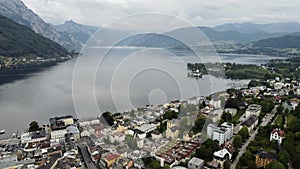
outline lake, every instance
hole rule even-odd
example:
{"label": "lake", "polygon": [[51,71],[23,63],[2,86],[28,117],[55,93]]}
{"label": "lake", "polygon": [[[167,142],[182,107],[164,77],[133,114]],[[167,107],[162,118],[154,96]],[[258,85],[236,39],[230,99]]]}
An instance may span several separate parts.
{"label": "lake", "polygon": [[[210,57],[211,54],[204,54],[200,58],[188,52],[172,52],[159,49],[145,49],[141,50],[129,48],[120,48],[109,51],[101,61],[99,61],[99,55],[101,48],[95,48],[87,51],[78,58],[75,58],[46,69],[40,72],[31,74],[25,78],[1,85],[0,88],[0,109],[1,115],[0,126],[0,130],[5,129],[9,135],[15,132],[21,132],[28,127],[30,122],[35,120],[42,124],[47,124],[50,117],[69,114],[79,118],[84,117],[99,116],[101,112],[107,111],[118,112],[149,104],[160,104],[176,99],[180,100],[200,95],[208,95],[215,92],[225,90],[233,85],[240,86],[247,84],[248,80],[227,80],[207,75],[198,80],[187,77],[186,63],[191,62],[200,62]],[[233,62],[245,64],[263,64],[276,57],[248,55],[222,54],[213,61],[229,62]],[[8,135],[2,135],[1,137],[8,137]],[[1,76],[2,80],[7,77]]]}

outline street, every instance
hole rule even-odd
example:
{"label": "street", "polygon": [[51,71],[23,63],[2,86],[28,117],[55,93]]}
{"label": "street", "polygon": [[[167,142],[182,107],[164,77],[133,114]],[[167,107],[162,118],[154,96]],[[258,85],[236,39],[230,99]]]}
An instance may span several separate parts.
{"label": "street", "polygon": [[92,161],[92,160],[87,149],[87,148],[86,144],[81,143],[79,144],[78,145],[78,146],[80,149],[85,163],[88,169],[98,169]]}
{"label": "street", "polygon": [[262,122],[259,127],[257,127],[257,128],[254,132],[250,133],[250,136],[246,143],[244,144],[243,145],[239,151],[239,152],[236,158],[235,157],[235,161],[231,164],[230,169],[235,169],[238,162],[241,156],[245,153],[246,149],[251,141],[253,141],[255,137],[258,132],[258,129],[260,126],[266,126],[275,114],[276,112],[276,107],[274,107],[274,109],[269,113],[265,116],[266,117],[262,119]]}

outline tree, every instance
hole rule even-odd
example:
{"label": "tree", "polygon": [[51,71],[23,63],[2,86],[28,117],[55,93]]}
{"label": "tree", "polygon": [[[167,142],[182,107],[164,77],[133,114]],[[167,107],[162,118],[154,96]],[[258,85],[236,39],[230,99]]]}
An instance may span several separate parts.
{"label": "tree", "polygon": [[230,162],[227,160],[226,160],[223,165],[225,166],[222,168],[226,169],[230,169]]}
{"label": "tree", "polygon": [[205,124],[206,120],[206,117],[202,115],[196,119],[194,123],[194,127],[193,131],[196,133],[200,132]]}
{"label": "tree", "polygon": [[287,163],[288,165],[289,159],[290,158],[288,153],[287,150],[282,150],[284,151],[280,151],[278,154],[278,161],[284,165],[286,169],[287,167],[288,169]]}
{"label": "tree", "polygon": [[33,121],[30,123],[29,132],[38,131],[42,129],[40,128],[38,122],[34,121]]}
{"label": "tree", "polygon": [[165,113],[163,117],[165,119],[170,119],[168,120],[176,119],[177,118],[179,113],[176,112],[171,110],[167,110],[166,112],[165,110]]}
{"label": "tree", "polygon": [[226,101],[225,106],[225,108],[236,108],[238,111],[240,107],[239,108],[240,104],[240,103],[238,99],[239,98],[230,98]]}
{"label": "tree", "polygon": [[202,144],[200,148],[196,150],[195,156],[199,158],[203,159],[207,161],[211,161],[213,158],[213,153],[218,150],[219,150],[220,147],[219,146],[218,142],[210,139],[207,140]]}
{"label": "tree", "polygon": [[247,127],[245,126],[244,125],[238,133],[242,138],[242,139],[244,142],[247,138],[248,140],[249,135],[249,131]]}
{"label": "tree", "polygon": [[228,112],[226,112],[224,111],[221,117],[220,123],[227,122],[231,122],[232,120],[232,115]]}
{"label": "tree", "polygon": [[240,148],[242,145],[242,139],[241,135],[236,135],[233,140],[233,144],[235,148]]}
{"label": "tree", "polygon": [[150,167],[154,169],[160,169],[161,167],[160,168],[160,163],[158,161],[154,160],[153,159],[150,163]]}
{"label": "tree", "polygon": [[272,162],[266,166],[266,169],[285,169],[284,165],[281,163],[277,161],[274,161]]}

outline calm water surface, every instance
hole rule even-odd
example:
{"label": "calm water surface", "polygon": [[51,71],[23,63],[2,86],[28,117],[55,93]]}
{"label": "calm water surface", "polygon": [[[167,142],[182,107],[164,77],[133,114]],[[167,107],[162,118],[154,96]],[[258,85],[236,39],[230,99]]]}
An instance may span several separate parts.
{"label": "calm water surface", "polygon": [[[203,76],[203,78],[198,80],[187,77],[186,62],[200,62],[198,58],[189,53],[181,52],[176,53],[162,51],[157,49],[150,49],[138,51],[134,49],[117,49],[108,53],[106,57],[100,62],[97,51],[102,49],[96,49],[88,51],[78,59],[76,58],[47,69],[41,72],[33,74],[27,78],[9,83],[0,86],[0,130],[5,129],[9,135],[2,135],[1,137],[10,137],[12,133],[19,131],[19,133],[29,126],[30,121],[36,120],[41,124],[47,124],[50,117],[69,114],[79,117],[97,116],[104,111],[123,111],[147,104],[158,104],[177,99],[185,99],[193,96],[202,95],[207,95],[219,91],[225,90],[234,84],[239,85],[244,85],[249,81],[238,81],[226,80],[209,76]],[[265,56],[222,54],[219,58],[221,62],[233,62],[245,64],[262,64],[273,58]],[[208,58],[209,54],[204,54],[202,57]],[[74,70],[77,59],[76,68]],[[73,73],[75,76],[73,80]]]}

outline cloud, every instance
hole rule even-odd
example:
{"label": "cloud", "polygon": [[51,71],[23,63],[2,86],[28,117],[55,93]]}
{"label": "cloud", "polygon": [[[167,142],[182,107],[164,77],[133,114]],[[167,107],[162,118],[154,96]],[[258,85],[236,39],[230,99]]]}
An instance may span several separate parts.
{"label": "cloud", "polygon": [[186,19],[195,24],[200,25],[217,25],[229,22],[243,22],[247,21],[268,23],[273,22],[299,22],[300,13],[300,2],[292,0],[276,0],[278,1],[268,0],[263,1],[259,0],[206,0],[191,0],[187,1],[177,0],[153,0],[149,1],[141,0],[22,0],[26,5],[39,15],[47,22],[54,24],[60,24],[67,20],[71,19],[80,23],[99,26],[107,24],[119,18],[138,13],[149,12],[161,12],[177,16]]}

